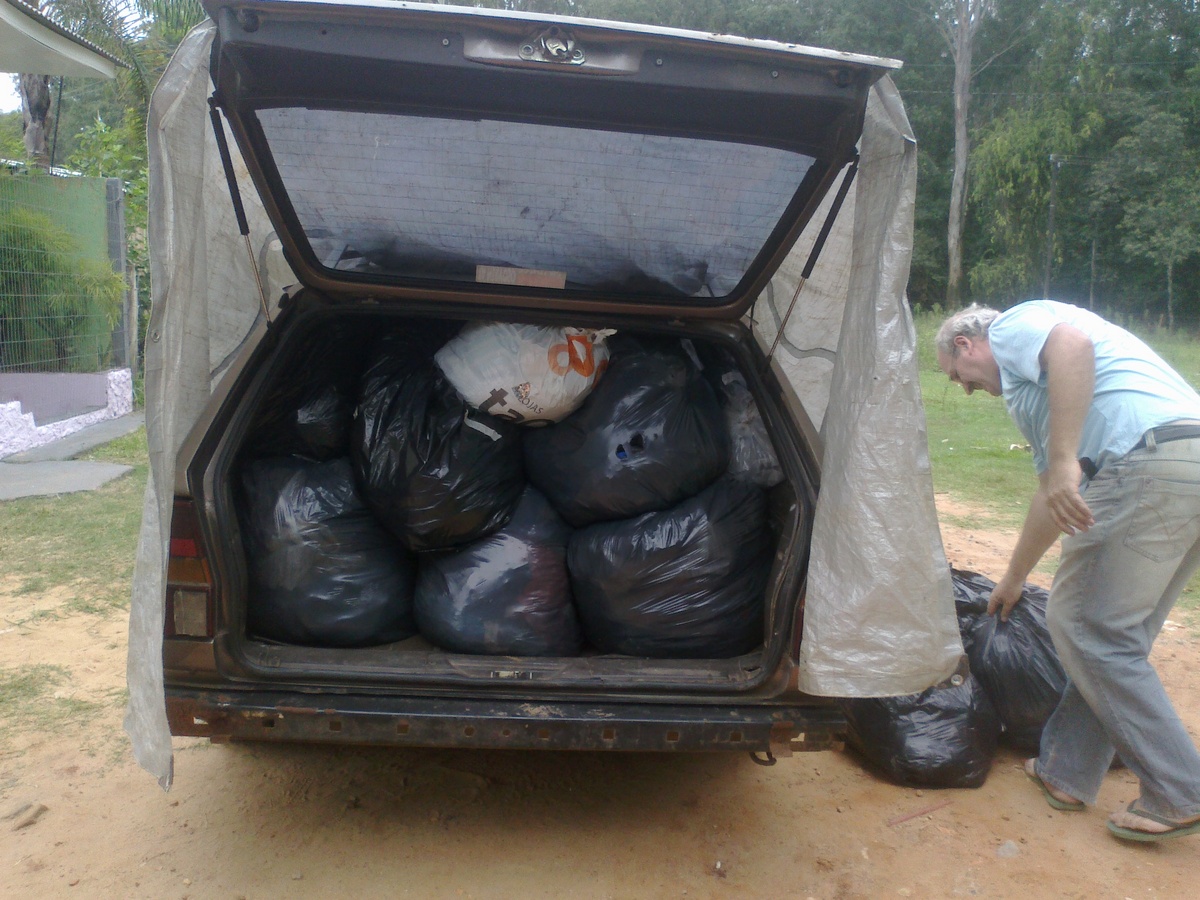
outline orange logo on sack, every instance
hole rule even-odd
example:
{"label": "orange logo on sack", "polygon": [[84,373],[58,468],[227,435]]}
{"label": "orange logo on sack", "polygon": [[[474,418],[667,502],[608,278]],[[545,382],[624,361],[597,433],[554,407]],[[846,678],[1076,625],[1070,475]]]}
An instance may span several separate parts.
{"label": "orange logo on sack", "polygon": [[548,364],[554,374],[564,376],[571,370],[585,377],[591,377],[596,370],[592,340],[585,335],[566,335],[566,343],[555,344],[548,350]]}

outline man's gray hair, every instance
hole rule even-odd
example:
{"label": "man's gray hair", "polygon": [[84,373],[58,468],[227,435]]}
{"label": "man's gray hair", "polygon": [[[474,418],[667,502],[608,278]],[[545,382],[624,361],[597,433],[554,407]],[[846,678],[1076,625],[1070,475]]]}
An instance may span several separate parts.
{"label": "man's gray hair", "polygon": [[991,323],[1001,314],[997,310],[977,304],[973,304],[949,316],[939,328],[936,337],[936,347],[938,352],[950,356],[954,355],[954,341],[957,336],[964,336],[973,339],[986,339]]}

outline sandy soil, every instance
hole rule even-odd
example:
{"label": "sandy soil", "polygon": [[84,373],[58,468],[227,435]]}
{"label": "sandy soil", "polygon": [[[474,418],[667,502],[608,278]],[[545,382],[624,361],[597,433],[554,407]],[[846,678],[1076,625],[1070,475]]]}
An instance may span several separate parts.
{"label": "sandy soil", "polygon": [[[1020,757],[1002,751],[986,784],[978,790],[912,790],[889,785],[867,771],[848,753],[803,754],[764,769],[744,755],[682,756],[382,750],[211,744],[201,740],[177,740],[175,788],[166,794],[132,762],[121,727],[125,627],[121,617],[29,617],[34,610],[58,608],[65,597],[13,593],[13,585],[0,581],[0,672],[51,664],[58,681],[42,706],[0,724],[0,818],[0,871],[0,896],[30,898],[69,896],[166,898],[391,897],[776,898],[977,897],[1192,898],[1200,889],[1200,837],[1157,846],[1127,846],[1106,834],[1103,816],[1137,794],[1128,772],[1110,775],[1097,809],[1075,814],[1051,811],[1019,771]],[[1200,729],[1200,645],[1194,630],[1171,622],[1155,649],[1160,671],[1193,735]],[[997,576],[1015,537],[1010,533],[967,531],[947,526],[943,537],[955,565]],[[939,498],[942,510],[970,520],[973,511]]]}

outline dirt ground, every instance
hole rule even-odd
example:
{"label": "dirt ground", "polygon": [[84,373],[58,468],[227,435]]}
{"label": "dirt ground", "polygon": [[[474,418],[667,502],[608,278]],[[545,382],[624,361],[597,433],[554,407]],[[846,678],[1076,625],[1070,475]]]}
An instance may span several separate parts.
{"label": "dirt ground", "polygon": [[[1200,836],[1156,846],[1127,846],[1106,834],[1104,816],[1137,794],[1130,774],[1110,775],[1097,808],[1081,813],[1053,812],[1019,772],[1020,756],[1003,750],[980,790],[915,790],[892,786],[866,771],[850,753],[805,753],[765,769],[743,755],[690,756],[344,749],[264,745],[209,745],[205,740],[177,739],[175,787],[166,794],[132,761],[122,727],[126,625],[119,615],[28,619],[31,611],[58,607],[62,597],[16,593],[0,579],[0,671],[52,664],[58,680],[46,706],[58,714],[28,713],[0,730],[0,877],[0,897],[278,898],[283,897],[558,898],[875,898],[879,897],[1192,898],[1200,893]],[[1200,644],[1194,631],[1172,621],[1155,647],[1160,672],[1193,735],[1200,731]],[[953,564],[997,577],[1015,535],[946,528],[943,535]],[[973,511],[938,498],[942,510],[969,521]]]}

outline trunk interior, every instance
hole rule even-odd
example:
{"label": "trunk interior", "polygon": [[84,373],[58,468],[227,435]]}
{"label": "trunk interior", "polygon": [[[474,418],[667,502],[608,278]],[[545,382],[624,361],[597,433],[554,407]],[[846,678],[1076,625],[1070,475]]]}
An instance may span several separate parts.
{"label": "trunk interior", "polygon": [[[258,463],[280,458],[288,448],[271,439],[271,423],[294,414],[305,385],[321,381],[320,368],[334,363],[341,389],[359,399],[365,368],[382,336],[405,335],[427,354],[457,332],[467,320],[417,311],[391,312],[371,302],[333,302],[305,290],[288,302],[257,346],[247,349],[224,403],[202,427],[204,435],[186,472],[215,584],[215,659],[223,680],[245,684],[286,686],[297,690],[509,697],[628,699],[688,695],[700,702],[738,695],[767,699],[783,692],[796,651],[817,479],[813,450],[801,427],[812,428],[771,374],[746,327],[732,322],[653,323],[631,317],[603,322],[544,316],[536,323],[614,329],[619,337],[683,346],[701,370],[714,360],[741,373],[759,410],[784,479],[763,492],[770,555],[762,600],[762,634],[753,648],[720,658],[678,653],[667,659],[600,651],[586,638],[577,655],[498,655],[447,650],[420,634],[371,646],[313,646],[313,642],[285,640],[263,628],[253,536],[248,533],[247,471]],[[351,446],[362,431],[362,410],[356,406],[345,443]],[[332,456],[354,457],[347,450],[331,449]],[[421,553],[413,553],[414,567],[425,564]],[[360,492],[362,474],[354,469]]]}

